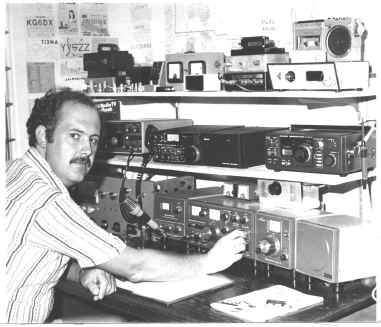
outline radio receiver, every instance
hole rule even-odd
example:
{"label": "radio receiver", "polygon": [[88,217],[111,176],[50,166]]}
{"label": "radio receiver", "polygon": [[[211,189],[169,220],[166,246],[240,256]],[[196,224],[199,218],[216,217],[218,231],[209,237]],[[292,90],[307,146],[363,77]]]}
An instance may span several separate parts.
{"label": "radio receiver", "polygon": [[267,134],[265,140],[266,158],[265,163],[267,168],[276,170],[295,171],[344,175],[358,171],[374,169],[376,165],[376,132],[371,129],[368,125],[365,129],[366,136],[368,140],[366,144],[367,148],[366,153],[361,154],[361,143],[362,137],[361,126],[334,126],[312,125],[292,125],[290,131],[275,131]]}
{"label": "radio receiver", "polygon": [[159,225],[160,229],[162,229],[170,239],[185,240],[187,226],[186,225],[186,220],[188,216],[189,208],[189,200],[220,194],[221,194],[223,190],[222,187],[205,187],[207,188],[202,188],[173,193],[161,193],[156,195],[155,202],[155,219]]}
{"label": "radio receiver", "polygon": [[113,120],[105,121],[103,127],[103,132],[99,152],[117,154],[129,154],[127,153],[141,154],[150,152],[150,145],[153,132],[165,129],[183,126],[189,126],[193,124],[192,119],[144,119],[140,120]]}
{"label": "radio receiver", "polygon": [[257,202],[234,198],[230,198],[223,195],[206,197],[199,199],[191,199],[189,203],[190,208],[190,212],[186,221],[186,236],[188,241],[191,245],[201,247],[207,250],[211,248],[218,239],[224,235],[236,229],[246,232],[247,236],[247,245],[244,254],[245,257],[254,258],[254,221],[255,213],[258,209],[259,203]]}

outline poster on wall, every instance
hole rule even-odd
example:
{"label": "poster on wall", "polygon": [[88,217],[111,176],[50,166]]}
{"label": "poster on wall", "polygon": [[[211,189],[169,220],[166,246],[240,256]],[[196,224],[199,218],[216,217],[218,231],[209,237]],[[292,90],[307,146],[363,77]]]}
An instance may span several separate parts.
{"label": "poster on wall", "polygon": [[167,30],[166,35],[173,35],[170,42],[167,43],[166,50],[169,52],[184,52],[191,51],[198,52],[215,50],[214,40],[216,39],[215,34],[215,15],[213,10],[214,6],[212,3],[192,2],[188,3],[177,3],[172,10],[167,6],[165,13],[166,29]]}
{"label": "poster on wall", "polygon": [[80,3],[80,21],[81,31],[82,35],[87,36],[109,36],[108,27],[107,5],[100,3]]}
{"label": "poster on wall", "polygon": [[32,62],[44,62],[54,60],[59,60],[59,43],[57,39],[27,39],[26,44],[26,57],[27,61]]}
{"label": "poster on wall", "polygon": [[141,64],[153,62],[152,47],[152,30],[151,26],[152,16],[152,7],[147,4],[134,4],[130,6],[131,28],[130,34],[131,40],[131,51],[133,55],[136,62]]}
{"label": "poster on wall", "polygon": [[63,35],[67,35],[76,34],[79,32],[79,14],[78,5],[74,3],[58,3],[58,30],[59,34]]}
{"label": "poster on wall", "polygon": [[65,37],[67,38],[62,38],[60,41],[60,59],[77,58],[82,58],[83,54],[92,52],[91,47],[91,39],[87,37]]}
{"label": "poster on wall", "polygon": [[47,38],[55,36],[55,27],[53,15],[52,14],[50,15],[38,15],[28,16],[24,19],[26,19],[25,24],[26,24],[27,36],[30,38]]}
{"label": "poster on wall", "polygon": [[211,30],[215,30],[215,21],[213,13],[212,3],[198,2],[191,2],[189,3],[180,3],[175,5],[175,21],[176,33],[192,32],[201,31]]}
{"label": "poster on wall", "polygon": [[80,58],[76,58],[72,59],[60,60],[59,72],[59,76],[57,84],[61,87],[69,87],[73,89],[82,91],[85,87],[85,80],[87,77],[87,72],[83,70],[83,60]]}
{"label": "poster on wall", "polygon": [[44,93],[55,86],[55,81],[54,64],[53,62],[37,63],[27,62],[27,71],[28,89],[29,93]]}

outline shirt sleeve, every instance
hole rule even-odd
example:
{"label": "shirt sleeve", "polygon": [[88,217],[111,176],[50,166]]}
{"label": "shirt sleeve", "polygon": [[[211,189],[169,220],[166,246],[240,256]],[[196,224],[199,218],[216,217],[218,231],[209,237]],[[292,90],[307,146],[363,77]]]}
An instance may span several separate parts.
{"label": "shirt sleeve", "polygon": [[70,257],[76,259],[82,268],[90,267],[101,264],[110,260],[118,255],[125,249],[126,245],[117,237],[106,231],[100,227],[88,217],[78,205],[71,199],[69,195],[59,194],[55,198],[48,202],[44,208],[37,213],[29,234],[29,241],[39,246],[44,247]]}

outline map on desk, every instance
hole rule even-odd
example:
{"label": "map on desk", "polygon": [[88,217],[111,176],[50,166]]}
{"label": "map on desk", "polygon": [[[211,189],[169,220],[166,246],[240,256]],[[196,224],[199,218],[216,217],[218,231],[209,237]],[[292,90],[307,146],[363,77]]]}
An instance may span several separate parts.
{"label": "map on desk", "polygon": [[265,322],[275,318],[283,316],[324,303],[323,302],[323,297],[307,294],[291,288],[281,285],[276,285],[222,300],[212,303],[211,306],[214,309],[233,316],[248,322]]}
{"label": "map on desk", "polygon": [[189,278],[177,281],[163,282],[146,282],[134,283],[127,281],[117,280],[117,287],[131,292],[137,295],[153,299],[164,303],[168,305],[179,301],[202,293],[220,288],[234,283],[234,280],[227,277],[221,274],[215,274],[211,275],[206,275]]}

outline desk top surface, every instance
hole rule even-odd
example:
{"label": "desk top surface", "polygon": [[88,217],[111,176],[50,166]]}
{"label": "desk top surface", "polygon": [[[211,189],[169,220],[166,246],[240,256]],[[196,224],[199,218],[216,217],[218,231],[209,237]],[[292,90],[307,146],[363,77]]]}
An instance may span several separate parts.
{"label": "desk top surface", "polygon": [[[245,274],[236,274],[237,270],[243,271],[241,263],[232,267],[226,274],[236,280],[234,284],[215,290],[197,295],[169,305],[150,299],[139,296],[122,289],[95,304],[117,314],[135,318],[139,321],[148,322],[243,322],[243,321],[210,308],[211,303],[279,283],[291,286],[290,272],[276,272],[269,278],[265,278],[264,272],[259,271],[255,278],[245,267]],[[312,284],[312,294],[323,296],[325,300],[323,304],[292,314],[271,320],[271,322],[306,322],[333,321],[357,311],[374,303],[370,296],[371,288],[357,281],[341,285],[339,297],[335,296],[332,286],[328,286],[315,280]],[[59,284],[58,289],[65,294],[78,297],[85,301],[92,301],[89,292],[74,282],[64,281]],[[296,283],[299,290],[306,291],[306,281],[304,276],[297,276]]]}

